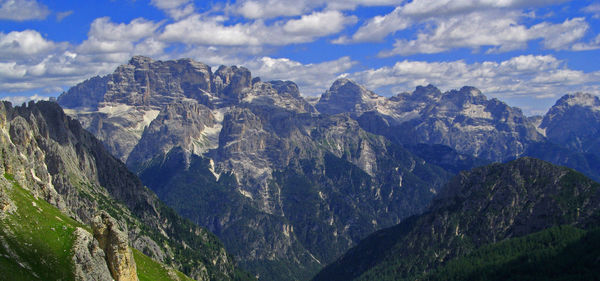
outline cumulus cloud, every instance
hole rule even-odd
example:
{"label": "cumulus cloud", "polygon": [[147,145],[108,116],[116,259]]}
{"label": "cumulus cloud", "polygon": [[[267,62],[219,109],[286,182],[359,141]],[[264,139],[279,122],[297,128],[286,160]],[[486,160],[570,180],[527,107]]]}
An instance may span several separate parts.
{"label": "cumulus cloud", "polygon": [[50,12],[48,8],[44,5],[34,0],[0,0],[0,20],[12,20],[17,21],[34,20],[38,20],[45,19]]}
{"label": "cumulus cloud", "polygon": [[341,75],[345,75],[345,72],[357,63],[348,57],[342,57],[336,60],[323,62],[314,64],[305,64],[285,58],[279,58],[263,57],[244,63],[252,72],[254,76],[259,76],[264,80],[292,80],[299,85],[300,90],[303,95],[320,95],[331,85],[333,81]]}
{"label": "cumulus cloud", "polygon": [[331,42],[337,44],[343,44],[357,42],[378,42],[383,40],[386,36],[399,30],[405,29],[412,25],[413,21],[408,17],[399,16],[402,10],[401,8],[397,8],[389,14],[382,16],[376,16],[368,21],[367,23],[360,27],[358,31],[354,33],[351,37],[343,36]]}
{"label": "cumulus cloud", "polygon": [[5,34],[0,32],[0,92],[19,92],[37,89],[41,91],[60,91],[64,87],[73,85],[92,76],[112,72],[116,66],[125,62],[134,54],[153,55],[163,55],[166,44],[155,38],[155,32],[161,24],[139,18],[127,23],[115,23],[106,17],[94,20],[91,25],[87,39],[77,46],[64,42],[56,42],[46,39],[38,32],[33,30],[15,31]]}
{"label": "cumulus cloud", "polygon": [[181,19],[194,13],[195,7],[191,0],[151,0],[151,4],[167,13],[171,17],[177,20]]}
{"label": "cumulus cloud", "polygon": [[232,46],[239,46],[248,45],[252,46],[267,45],[282,45],[309,42],[319,37],[337,33],[357,19],[353,16],[346,16],[337,10],[327,12],[314,12],[297,19],[291,19],[287,21],[278,21],[268,26],[262,21],[258,20],[250,22],[238,23],[229,25],[225,23],[225,18],[220,16],[207,17],[196,14],[177,22],[167,25],[159,38],[168,42],[182,42],[188,44]]}
{"label": "cumulus cloud", "polygon": [[600,71],[592,72],[584,72],[567,68],[565,63],[550,55],[524,55],[498,62],[490,61],[469,64],[462,60],[443,62],[410,61],[406,60],[398,62],[393,66],[374,69],[353,73],[350,77],[366,85],[370,88],[389,95],[411,90],[418,85],[433,84],[445,90],[459,88],[465,85],[476,86],[489,96],[505,98],[518,97],[541,98],[556,98],[566,93],[580,91],[588,91],[596,94],[600,89]]}
{"label": "cumulus cloud", "polygon": [[578,51],[586,51],[600,49],[600,35],[599,33],[592,41],[585,43],[578,43],[574,45],[572,49]]}
{"label": "cumulus cloud", "polygon": [[145,19],[139,18],[132,20],[129,24],[122,23],[118,24],[113,22],[107,17],[103,17],[97,19],[92,22],[88,35],[88,39],[83,42],[77,49],[78,52],[90,54],[121,53],[128,53],[132,51],[139,40],[150,37],[158,28],[160,24]]}
{"label": "cumulus cloud", "polygon": [[279,17],[289,17],[302,15],[317,10],[336,10],[340,11],[347,10],[353,10],[358,6],[381,6],[398,5],[404,1],[400,0],[356,0],[352,1],[342,0],[289,0],[242,0],[236,2],[228,7],[227,10],[249,19],[269,19]]}
{"label": "cumulus cloud", "polygon": [[9,59],[12,60],[20,60],[39,55],[44,55],[54,50],[59,47],[59,45],[51,41],[44,39],[40,33],[34,30],[25,30],[23,31],[12,31],[7,34],[0,32],[0,61]]}
{"label": "cumulus cloud", "polygon": [[425,27],[416,33],[416,39],[397,39],[393,49],[381,52],[379,56],[406,55],[421,53],[437,53],[456,48],[470,48],[477,51],[482,47],[489,47],[488,52],[503,52],[526,47],[529,40],[542,39],[545,48],[558,50],[566,49],[582,38],[588,29],[588,25],[584,18],[571,19],[559,24],[545,22],[529,27],[521,23],[526,18],[531,18],[531,13],[524,13],[522,9],[560,3],[566,0],[511,0],[501,1],[479,0],[439,0],[433,1],[415,0],[397,7],[388,14],[373,17],[366,22],[351,36],[342,36],[331,42],[339,44],[366,42],[379,42],[383,40],[389,35],[401,30],[412,28]]}
{"label": "cumulus cloud", "polygon": [[486,52],[503,52],[526,48],[529,41],[537,39],[542,39],[543,46],[548,49],[558,50],[569,49],[573,44],[584,36],[589,27],[584,18],[567,19],[562,23],[554,24],[545,22],[529,27],[518,24],[519,18],[522,14],[515,12],[509,13],[497,11],[490,11],[486,12],[474,12],[469,14],[452,17],[447,19],[443,18],[435,19],[436,25],[434,29],[419,33],[415,40],[397,39],[393,49],[381,52],[379,56],[406,55],[421,53],[437,53],[456,48],[470,48],[477,51],[482,47],[492,47]]}
{"label": "cumulus cloud", "polygon": [[402,15],[420,18],[425,18],[441,16],[450,16],[458,14],[467,14],[474,11],[481,11],[491,9],[517,9],[540,6],[556,4],[568,1],[569,0],[503,0],[503,1],[487,0],[413,0],[402,7]]}

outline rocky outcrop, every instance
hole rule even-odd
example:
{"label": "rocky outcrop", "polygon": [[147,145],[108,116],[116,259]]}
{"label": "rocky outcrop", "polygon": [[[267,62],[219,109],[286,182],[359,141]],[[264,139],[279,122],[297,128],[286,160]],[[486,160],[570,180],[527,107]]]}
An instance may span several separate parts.
{"label": "rocky outcrop", "polygon": [[75,239],[73,243],[72,252],[73,253],[72,260],[74,267],[75,281],[100,281],[113,280],[113,277],[107,265],[106,256],[103,250],[99,245],[97,240],[95,240],[92,234],[80,227],[78,227],[74,232]]}
{"label": "rocky outcrop", "polygon": [[103,249],[108,267],[113,278],[117,281],[138,281],[135,261],[134,261],[132,252],[129,247],[127,233],[126,229],[122,230],[117,222],[106,212],[101,212],[95,216],[92,222],[92,226],[94,234],[94,238],[98,241],[100,248]]}
{"label": "rocky outcrop", "polygon": [[323,94],[316,107],[320,112],[328,114],[351,113],[358,115],[360,115],[365,112],[371,111],[381,107],[386,103],[386,99],[368,90],[367,89],[351,80],[343,78],[335,81],[328,91]]}

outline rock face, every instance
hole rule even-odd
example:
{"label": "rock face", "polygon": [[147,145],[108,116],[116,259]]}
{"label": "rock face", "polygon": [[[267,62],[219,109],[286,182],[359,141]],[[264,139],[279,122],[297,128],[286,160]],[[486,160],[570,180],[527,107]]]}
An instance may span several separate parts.
{"label": "rock face", "polygon": [[544,117],[541,123],[540,128],[545,131],[547,138],[551,141],[557,144],[562,145],[573,151],[587,153],[591,153],[600,156],[600,99],[596,96],[590,94],[576,93],[578,94],[566,95],[557,101]]}
{"label": "rock face", "polygon": [[91,233],[88,232],[82,228],[77,228],[74,233],[75,239],[72,250],[73,254],[73,259],[72,257],[74,268],[75,280],[80,281],[84,281],[88,280],[93,281],[100,281],[111,280],[114,278],[108,268],[106,261],[106,256],[103,250],[99,245],[97,240],[95,240]]}
{"label": "rock face", "polygon": [[316,107],[322,113],[334,114],[346,112],[359,121],[367,131],[385,136],[392,140],[403,144],[414,145],[418,144],[445,145],[461,153],[493,161],[500,161],[522,155],[530,143],[543,140],[543,136],[537,132],[535,127],[523,114],[520,109],[511,107],[496,99],[488,100],[477,88],[467,87],[443,93],[433,86],[419,87],[412,93],[405,93],[389,98],[381,97],[350,80],[342,79],[335,82],[329,91],[322,96]]}
{"label": "rock face", "polygon": [[[369,134],[349,115],[320,115],[315,107],[302,98],[296,85],[289,81],[262,82],[243,67],[220,67],[213,73],[209,68],[189,60],[157,61],[135,56],[130,62],[106,77],[89,80],[61,95],[58,101],[89,130],[103,140],[107,148],[141,176],[143,182],[183,215],[216,233],[239,259],[241,264],[264,280],[307,280],[319,267],[332,260],[369,233],[386,226],[390,226],[423,209],[450,174],[430,164],[383,137]],[[85,98],[81,89],[109,89],[102,94],[94,93]],[[107,85],[82,85],[100,83]]]}
{"label": "rock face", "polygon": [[138,280],[135,261],[134,261],[132,252],[129,248],[127,233],[127,231],[119,229],[119,226],[113,218],[105,212],[101,212],[95,216],[92,222],[94,237],[98,241],[100,248],[104,250],[108,267],[114,280],[119,281],[136,281]]}
{"label": "rock face", "polygon": [[453,179],[436,198],[427,212],[422,215],[413,217],[394,227],[380,231],[370,236],[337,261],[326,268],[316,276],[313,280],[382,280],[381,275],[390,280],[413,279],[455,257],[464,255],[483,245],[544,230],[552,226],[570,224],[587,230],[598,224],[600,207],[600,184],[592,181],[575,171],[532,158],[522,158],[505,164],[493,164],[462,173]]}
{"label": "rock face", "polygon": [[[103,144],[62,111],[58,104],[51,102],[30,103],[26,106],[13,108],[10,103],[4,102],[0,104],[0,148],[2,152],[0,171],[14,176],[15,180],[37,198],[42,198],[82,224],[91,224],[96,213],[101,210],[116,214],[116,219],[129,227],[125,234],[137,249],[158,261],[179,269],[199,280],[215,279],[220,280],[229,280],[234,278],[236,271],[230,256],[226,254],[218,239],[207,231],[181,218],[171,209],[167,207],[133,174],[127,170],[126,166],[107,152]],[[99,251],[91,249],[91,256]]]}

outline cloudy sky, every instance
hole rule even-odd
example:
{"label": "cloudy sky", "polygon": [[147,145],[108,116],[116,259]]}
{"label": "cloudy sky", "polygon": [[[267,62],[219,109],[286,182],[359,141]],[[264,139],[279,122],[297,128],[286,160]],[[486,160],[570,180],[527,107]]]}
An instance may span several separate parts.
{"label": "cloudy sky", "polygon": [[158,0],[67,1],[59,0],[0,0],[0,96],[17,102],[32,98],[37,99],[56,95],[91,76],[111,73],[119,64],[126,63],[132,55],[144,55],[161,60],[188,57],[212,65],[244,65],[264,80],[280,79],[296,81],[304,95],[321,95],[337,77],[348,77],[385,96],[413,90],[416,85],[433,84],[444,91],[467,85],[478,87],[489,97],[498,98],[531,114],[542,114],[562,95],[579,91],[600,94],[600,0],[410,0],[230,0],[226,1]]}

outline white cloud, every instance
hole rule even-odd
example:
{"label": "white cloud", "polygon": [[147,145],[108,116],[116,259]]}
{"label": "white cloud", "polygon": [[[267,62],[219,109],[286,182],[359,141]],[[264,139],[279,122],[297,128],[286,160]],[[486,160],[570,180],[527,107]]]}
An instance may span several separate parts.
{"label": "white cloud", "polygon": [[380,56],[407,55],[421,53],[437,53],[456,48],[470,48],[477,51],[482,47],[492,47],[486,52],[503,52],[526,48],[529,41],[542,38],[544,48],[557,50],[568,49],[584,36],[589,27],[584,18],[567,19],[563,23],[555,24],[545,22],[529,27],[518,23],[522,14],[517,12],[488,11],[486,12],[478,12],[446,18],[438,18],[433,20],[436,27],[418,34],[416,39],[412,40],[398,39],[394,45],[394,49],[381,52]]}
{"label": "white cloud", "polygon": [[134,19],[129,24],[121,23],[119,24],[111,22],[110,18],[106,17],[96,19],[92,22],[90,30],[88,33],[88,39],[76,48],[79,53],[95,54],[104,53],[130,53],[135,47],[134,45],[140,40],[146,38],[151,37],[161,24],[140,18]]}
{"label": "white cloud", "polygon": [[545,48],[550,49],[559,50],[570,49],[573,43],[583,38],[589,27],[588,23],[582,18],[566,19],[562,24],[555,24],[543,23],[533,26],[530,30],[530,37],[535,38],[537,33],[542,35],[540,37],[544,38],[543,44]]}
{"label": "white cloud", "polygon": [[238,23],[230,25],[225,24],[226,18],[220,16],[206,17],[196,14],[174,23],[167,25],[159,38],[167,42],[180,42],[188,44],[222,46],[242,46],[246,45],[253,46],[270,45],[274,46],[310,42],[319,37],[337,33],[348,25],[353,24],[357,19],[353,16],[346,16],[337,11],[317,12],[302,16],[298,19],[293,19],[286,21],[278,21],[268,26],[260,20],[244,23]]}
{"label": "white cloud", "polygon": [[590,5],[583,8],[583,11],[587,13],[593,14],[593,17],[596,18],[600,18],[600,3],[594,3]]}
{"label": "white cloud", "polygon": [[308,15],[304,15],[299,19],[290,20],[283,25],[283,30],[288,33],[313,37],[323,36],[337,33],[343,29],[346,25],[355,23],[357,18],[352,16],[348,17],[344,16],[340,11],[328,11],[326,12],[315,12]]}
{"label": "white cloud", "polygon": [[45,19],[50,12],[46,6],[34,0],[0,0],[0,20],[12,20],[17,21],[34,20],[38,20]]}
{"label": "white cloud", "polygon": [[57,12],[56,15],[56,20],[59,22],[63,20],[65,18],[73,14],[73,10],[70,10],[62,12]]}
{"label": "white cloud", "polygon": [[413,22],[409,17],[403,17],[398,14],[401,12],[401,8],[397,8],[389,14],[384,16],[376,16],[368,21],[365,25],[361,26],[358,31],[353,34],[351,38],[343,36],[333,41],[333,43],[339,44],[343,44],[355,42],[375,42],[382,41],[386,36],[399,30],[407,29]]}
{"label": "white cloud", "polygon": [[13,31],[6,34],[0,32],[0,61],[9,59],[14,60],[19,60],[42,54],[46,54],[54,50],[59,46],[53,42],[43,38],[40,33],[34,30],[26,30],[22,31]]}
{"label": "white cloud", "polygon": [[600,49],[600,34],[598,34],[591,42],[587,43],[578,43],[574,45],[572,49],[576,51],[586,51]]}
{"label": "white cloud", "polygon": [[[557,4],[566,0],[505,0],[501,1],[490,0],[414,0],[396,8],[386,15],[379,15],[370,19],[364,24],[351,36],[343,36],[333,41],[333,43],[344,44],[366,42],[380,42],[389,35],[401,30],[425,24],[432,33],[421,33],[417,35],[418,39],[414,40],[399,39],[397,43],[400,47],[392,52],[385,52],[384,54],[436,53],[452,48],[444,46],[446,42],[434,42],[440,37],[458,38],[463,44],[454,43],[462,47],[493,45],[500,38],[490,38],[488,32],[502,31],[503,35],[509,36],[507,43],[511,40],[513,44],[506,44],[496,49],[500,51],[523,47],[522,42],[518,42],[518,38],[510,38],[510,36],[517,36],[525,26],[519,24],[519,20],[529,15],[522,12],[523,8]],[[490,44],[480,44],[474,42],[479,41],[487,42],[489,38]],[[444,34],[444,32],[455,32],[452,34]],[[432,29],[431,24],[437,27]]]}
{"label": "white cloud", "polygon": [[257,0],[242,0],[230,5],[227,10],[249,19],[269,19],[279,17],[287,17],[296,16],[320,10],[353,10],[358,6],[383,6],[398,5],[404,1],[400,0],[354,0],[352,1],[342,0]]}
{"label": "white cloud", "polygon": [[79,45],[75,46],[65,42],[53,42],[43,37],[39,32],[32,30],[27,30],[20,32],[13,32],[6,34],[0,33],[0,78],[0,92],[17,92],[28,91],[37,89],[43,91],[57,91],[67,86],[71,86],[83,80],[95,75],[110,73],[120,64],[124,63],[133,55],[137,54],[159,56],[164,54],[165,43],[155,39],[155,32],[161,24],[139,18],[127,23],[114,23],[107,17],[94,20],[91,25],[87,39]]}
{"label": "white cloud", "polygon": [[517,9],[556,4],[568,1],[569,0],[483,0],[413,0],[402,7],[402,15],[423,18],[454,15],[459,14],[467,14],[474,11],[479,11],[491,9]]}
{"label": "white cloud", "polygon": [[335,79],[342,75],[357,63],[348,57],[342,57],[336,60],[312,64],[305,64],[285,58],[280,58],[263,57],[243,64],[251,70],[254,76],[260,76],[264,81],[277,80],[292,80],[297,83],[303,95],[320,95],[330,86]]}
{"label": "white cloud", "polygon": [[469,64],[461,60],[445,62],[405,61],[397,62],[394,66],[368,70],[351,74],[350,77],[372,89],[376,90],[388,95],[411,90],[418,85],[433,84],[445,90],[454,89],[467,85],[474,86],[482,90],[487,96],[506,98],[524,97],[531,98],[550,98],[554,99],[566,93],[580,91],[589,91],[596,94],[600,89],[600,71],[592,72],[586,72],[568,69],[564,62],[549,55],[544,56],[524,55],[499,62],[489,61],[478,63]]}
{"label": "white cloud", "polygon": [[164,11],[171,17],[177,20],[181,19],[194,13],[195,7],[191,0],[151,0],[151,4],[160,9]]}
{"label": "white cloud", "polygon": [[248,23],[240,23],[227,26],[223,24],[223,18],[217,17],[204,18],[199,15],[194,15],[172,24],[166,26],[163,33],[160,35],[160,39],[169,42],[182,42],[188,44],[213,45],[223,45],[227,46],[238,45],[261,45],[262,43],[259,32],[267,28],[262,22]]}
{"label": "white cloud", "polygon": [[30,101],[50,100],[48,96],[43,96],[36,94],[29,96],[9,96],[1,97],[0,100],[7,101],[11,102],[14,106],[19,106]]}

